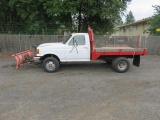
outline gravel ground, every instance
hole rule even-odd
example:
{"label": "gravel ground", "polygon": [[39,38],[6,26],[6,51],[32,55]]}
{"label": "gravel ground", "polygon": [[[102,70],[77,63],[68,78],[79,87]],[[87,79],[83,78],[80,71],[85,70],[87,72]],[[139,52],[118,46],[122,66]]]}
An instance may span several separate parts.
{"label": "gravel ground", "polygon": [[99,61],[92,62],[88,63],[66,64],[62,64],[60,70],[56,73],[47,73],[42,69],[40,65],[24,64],[20,69],[16,70],[15,68],[15,59],[5,56],[5,57],[2,56],[0,60],[0,120],[160,120],[160,56],[146,56],[142,57],[141,61],[141,65],[139,68],[132,66],[127,73],[117,73],[112,70],[110,66],[103,62]]}

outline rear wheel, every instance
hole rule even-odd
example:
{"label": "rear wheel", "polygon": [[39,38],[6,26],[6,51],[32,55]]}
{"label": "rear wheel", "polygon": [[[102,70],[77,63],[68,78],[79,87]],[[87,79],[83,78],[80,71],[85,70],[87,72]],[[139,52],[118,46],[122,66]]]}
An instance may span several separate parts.
{"label": "rear wheel", "polygon": [[43,67],[46,72],[52,73],[58,71],[59,67],[59,62],[56,58],[52,57],[50,57],[46,58],[43,62]]}
{"label": "rear wheel", "polygon": [[112,62],[112,65],[113,69],[117,72],[122,73],[126,72],[129,68],[130,67],[130,63],[127,58],[123,57],[117,57],[119,58],[115,58]]}

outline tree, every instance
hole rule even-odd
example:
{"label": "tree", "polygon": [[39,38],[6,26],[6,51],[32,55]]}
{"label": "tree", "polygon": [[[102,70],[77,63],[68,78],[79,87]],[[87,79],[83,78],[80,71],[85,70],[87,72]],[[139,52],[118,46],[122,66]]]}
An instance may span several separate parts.
{"label": "tree", "polygon": [[[92,27],[97,34],[103,33],[110,32],[113,30],[115,21],[120,18],[120,13],[124,11],[126,9],[127,3],[131,1],[132,0],[118,0],[120,1],[114,0],[73,0],[67,1],[69,0],[49,0],[44,4],[45,6],[45,8],[48,14],[52,16],[61,16],[63,12],[63,15],[72,15],[67,17],[69,18],[73,18],[69,20],[70,24],[68,25],[77,26],[78,32],[82,32],[86,30],[87,26],[88,25],[92,26]],[[63,24],[68,22],[63,22],[67,19],[64,19],[60,22],[63,23]],[[74,32],[76,27],[72,27],[70,26]]]}
{"label": "tree", "polygon": [[153,35],[160,36],[160,32],[157,32],[156,29],[159,28],[160,28],[160,5],[157,5],[153,6],[155,10],[154,16],[147,22],[151,25],[150,29],[149,27],[150,35]]}
{"label": "tree", "polygon": [[55,22],[53,22],[55,18],[53,17],[49,17],[45,10],[43,9],[44,5],[43,6],[44,2],[43,0],[1,0],[0,3],[0,19],[1,17],[0,24],[0,33],[12,33],[10,34],[17,33],[25,33],[30,34],[28,33],[34,34],[51,33],[53,34],[54,29],[56,29],[60,26],[56,26]]}
{"label": "tree", "polygon": [[132,12],[130,11],[127,15],[126,17],[125,24],[129,24],[135,22],[135,19]]}
{"label": "tree", "polygon": [[86,32],[87,28],[88,24],[89,25],[93,28],[95,33],[99,34],[103,34],[107,32],[112,32],[113,29],[115,24],[120,20],[120,14],[126,9],[127,5],[127,3],[131,1],[132,0],[1,0],[0,3],[0,19],[1,17],[0,24],[0,32],[6,33],[10,31],[10,33],[22,33],[43,34],[41,33],[47,34],[51,34],[55,33],[59,29],[63,30],[83,32]]}
{"label": "tree", "polygon": [[124,24],[124,23],[121,17],[120,17],[118,18],[117,18],[114,24],[116,25],[114,26],[120,26]]}

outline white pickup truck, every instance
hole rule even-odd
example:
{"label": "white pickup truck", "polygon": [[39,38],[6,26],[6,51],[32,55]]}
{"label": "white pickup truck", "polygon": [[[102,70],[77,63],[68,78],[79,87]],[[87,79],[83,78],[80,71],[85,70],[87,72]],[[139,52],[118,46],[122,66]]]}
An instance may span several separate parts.
{"label": "white pickup truck", "polygon": [[61,62],[79,62],[83,61],[100,60],[104,60],[104,61],[112,63],[112,66],[115,71],[122,73],[122,72],[126,72],[129,68],[130,64],[127,58],[134,58],[133,64],[137,66],[139,66],[140,62],[140,55],[145,55],[146,53],[146,49],[139,48],[123,47],[108,47],[94,48],[94,40],[93,31],[89,26],[88,31],[88,33],[78,33],[72,34],[69,38],[64,41],[60,43],[47,43],[39,45],[36,49],[36,54],[34,58],[35,63],[36,62],[41,62],[43,65],[44,70],[48,72],[54,72],[58,70]]}
{"label": "white pickup truck", "polygon": [[97,60],[102,60],[112,64],[113,69],[117,72],[121,73],[125,72],[129,69],[130,65],[130,63],[127,58],[133,58],[133,65],[138,66],[139,68],[140,62],[140,55],[146,55],[147,51],[146,49],[142,48],[121,47],[107,47],[95,48],[94,45],[94,38],[93,31],[89,26],[88,31],[88,33],[78,33],[72,34],[69,38],[64,41],[60,43],[45,43],[38,46],[35,51],[35,55],[33,54],[34,52],[30,50],[25,51],[13,55],[11,55],[15,57],[16,61],[16,68],[19,68],[20,65],[23,64],[25,60],[29,58],[35,62],[38,62],[42,64],[45,71],[50,72],[55,72],[59,69],[60,63],[65,62],[77,62]]}

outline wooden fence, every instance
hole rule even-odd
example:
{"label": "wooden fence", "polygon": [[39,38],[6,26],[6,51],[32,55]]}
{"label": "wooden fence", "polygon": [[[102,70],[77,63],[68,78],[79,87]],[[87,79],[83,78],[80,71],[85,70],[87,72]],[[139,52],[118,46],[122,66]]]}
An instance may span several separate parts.
{"label": "wooden fence", "polygon": [[[61,42],[68,38],[68,36],[60,35],[0,35],[0,52],[7,54],[11,54],[15,53],[28,49],[32,49],[32,46],[36,46],[42,43],[55,42]],[[134,36],[130,37],[124,36],[116,36],[112,37],[108,36],[95,36],[95,47],[108,46],[126,46],[138,48],[147,48],[147,53],[150,54],[160,54],[160,36]]]}

